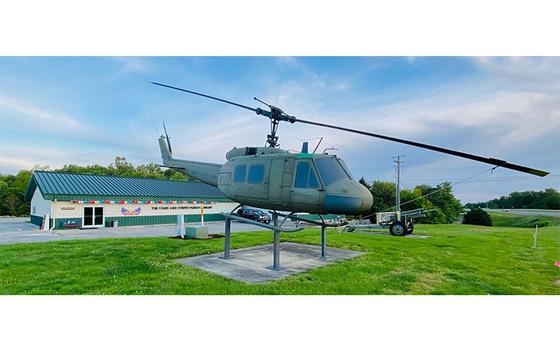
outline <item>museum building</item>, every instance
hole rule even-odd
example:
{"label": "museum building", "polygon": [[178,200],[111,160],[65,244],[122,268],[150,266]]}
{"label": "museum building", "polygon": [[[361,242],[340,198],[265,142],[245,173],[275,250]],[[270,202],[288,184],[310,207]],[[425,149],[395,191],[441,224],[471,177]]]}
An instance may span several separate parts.
{"label": "museum building", "polygon": [[176,224],[179,215],[184,215],[184,222],[212,221],[223,220],[222,212],[231,212],[238,204],[228,199],[215,187],[200,182],[180,181],[83,174],[78,174],[43,171],[34,171],[27,188],[26,200],[30,200],[30,215],[32,224],[41,225],[47,224],[55,229],[99,227],[106,226],[154,225],[159,224]]}

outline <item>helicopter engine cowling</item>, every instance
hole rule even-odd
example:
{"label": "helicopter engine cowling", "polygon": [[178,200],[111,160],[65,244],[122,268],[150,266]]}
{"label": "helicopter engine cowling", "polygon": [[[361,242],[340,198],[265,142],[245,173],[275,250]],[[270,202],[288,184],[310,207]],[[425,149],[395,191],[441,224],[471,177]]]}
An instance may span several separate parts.
{"label": "helicopter engine cowling", "polygon": [[226,153],[226,159],[231,160],[237,157],[243,156],[260,155],[278,153],[287,153],[287,151],[281,149],[268,147],[246,147],[238,148],[234,147],[234,148]]}

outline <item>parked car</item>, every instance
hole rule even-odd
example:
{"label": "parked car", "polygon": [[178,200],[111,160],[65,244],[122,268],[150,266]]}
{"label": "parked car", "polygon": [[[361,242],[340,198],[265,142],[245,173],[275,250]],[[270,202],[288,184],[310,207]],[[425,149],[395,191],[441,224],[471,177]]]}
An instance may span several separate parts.
{"label": "parked car", "polygon": [[271,220],[271,216],[261,210],[257,209],[249,208],[242,208],[237,211],[237,215],[241,217],[269,224]]}
{"label": "parked car", "polygon": [[503,209],[503,212],[510,212],[510,210],[506,208],[507,209]]}

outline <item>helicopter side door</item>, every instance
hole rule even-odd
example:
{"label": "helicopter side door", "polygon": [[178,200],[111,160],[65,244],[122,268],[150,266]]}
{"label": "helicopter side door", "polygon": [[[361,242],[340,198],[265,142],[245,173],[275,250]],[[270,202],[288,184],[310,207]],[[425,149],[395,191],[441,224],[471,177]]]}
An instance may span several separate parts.
{"label": "helicopter side door", "polygon": [[301,207],[301,211],[305,212],[309,208],[310,204],[314,206],[319,205],[323,202],[324,190],[323,190],[313,162],[309,159],[302,159],[296,161],[295,168],[295,173],[291,197],[292,203]]}
{"label": "helicopter side door", "polygon": [[287,206],[290,206],[292,190],[293,176],[295,162],[293,158],[287,158],[282,162],[284,162],[283,166],[282,183],[281,187],[282,195],[282,203]]}
{"label": "helicopter side door", "polygon": [[285,159],[274,159],[271,161],[271,165],[268,179],[269,183],[269,199],[273,204],[278,205],[282,205],[282,186],[284,177],[284,173]]}

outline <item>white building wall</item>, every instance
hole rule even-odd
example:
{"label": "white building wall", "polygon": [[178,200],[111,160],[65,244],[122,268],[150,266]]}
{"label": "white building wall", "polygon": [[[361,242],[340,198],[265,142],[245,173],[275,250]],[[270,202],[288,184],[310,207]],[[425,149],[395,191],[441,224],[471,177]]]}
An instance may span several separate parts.
{"label": "white building wall", "polygon": [[39,216],[41,217],[46,214],[51,214],[51,201],[44,199],[38,187],[36,187],[31,200],[30,209],[30,214],[35,216]]}
{"label": "white building wall", "polygon": [[145,216],[178,215],[178,214],[191,215],[196,215],[200,214],[200,207],[204,205],[204,214],[218,214],[222,212],[228,213],[239,204],[232,202],[217,202],[213,204],[88,204],[84,203],[82,204],[65,201],[51,202],[53,203],[53,218],[82,218],[83,214],[83,207],[104,207],[104,217]]}

